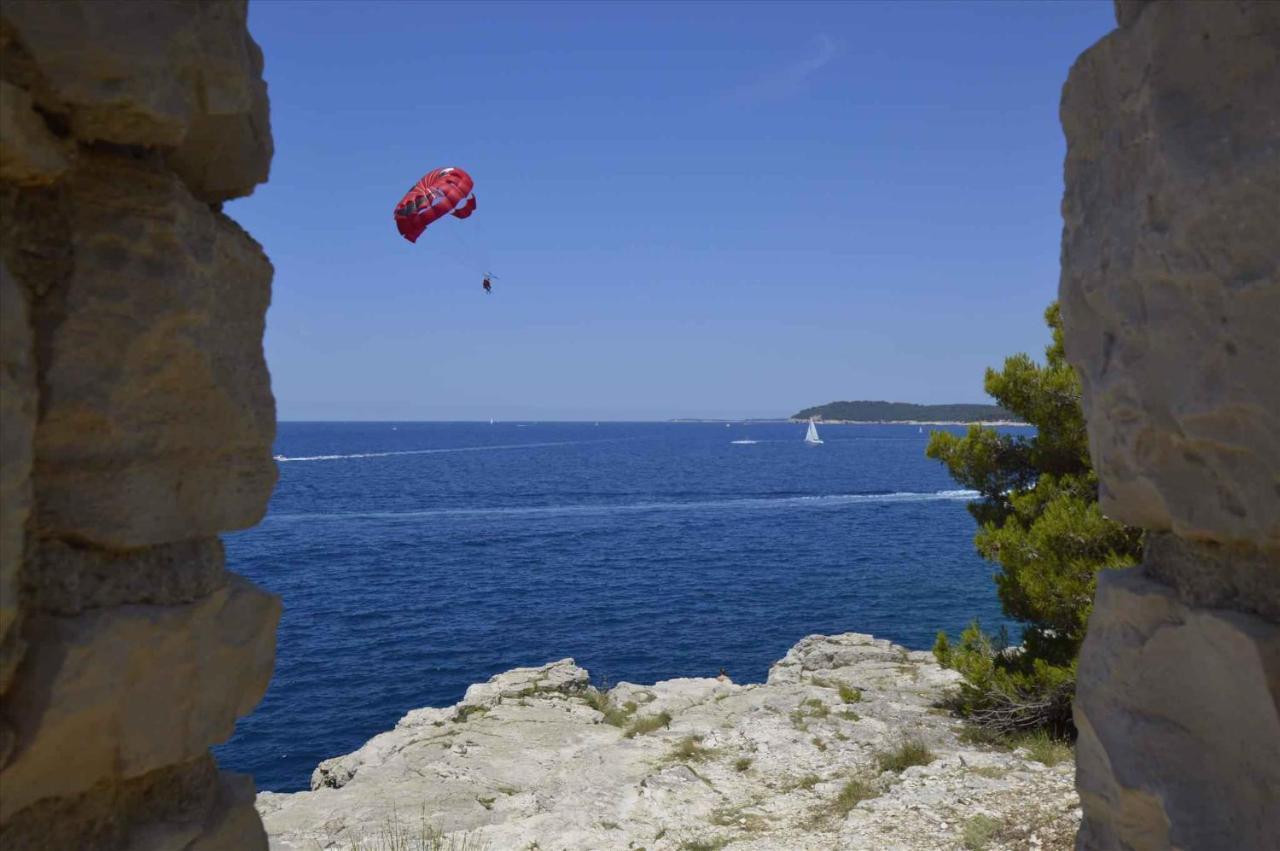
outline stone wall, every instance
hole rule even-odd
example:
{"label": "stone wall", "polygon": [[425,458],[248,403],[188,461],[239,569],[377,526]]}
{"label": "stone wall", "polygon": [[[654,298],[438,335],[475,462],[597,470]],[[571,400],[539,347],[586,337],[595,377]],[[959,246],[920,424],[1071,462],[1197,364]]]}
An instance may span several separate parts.
{"label": "stone wall", "polygon": [[250,778],[219,771],[209,752],[261,698],[272,670],[279,600],[226,570],[219,532],[251,526],[262,516],[276,476],[271,451],[276,416],[261,345],[273,269],[259,245],[221,211],[221,201],[249,194],[266,178],[272,152],[261,52],[247,33],[245,1],[5,0],[0,12],[0,413],[0,848],[252,849],[266,846]]}
{"label": "stone wall", "polygon": [[1075,717],[1080,731],[1077,780],[1084,812],[1079,848],[1263,849],[1280,842],[1280,2],[1138,2],[1119,0],[1117,29],[1079,57],[1064,89],[1061,113],[1068,144],[1060,295],[1068,356],[1081,374],[1092,451],[1106,514],[1149,530],[1143,565],[1102,575],[1081,659]]}

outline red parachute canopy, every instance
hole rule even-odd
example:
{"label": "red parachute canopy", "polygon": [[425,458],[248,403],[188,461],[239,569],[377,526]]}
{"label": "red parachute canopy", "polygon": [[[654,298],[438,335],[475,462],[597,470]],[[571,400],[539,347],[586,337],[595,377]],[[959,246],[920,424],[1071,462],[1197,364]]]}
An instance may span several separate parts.
{"label": "red parachute canopy", "polygon": [[474,182],[470,175],[460,168],[449,167],[434,170],[428,173],[410,189],[397,205],[394,212],[397,228],[403,237],[414,243],[431,223],[448,214],[461,219],[469,216],[476,208],[476,200],[472,193]]}

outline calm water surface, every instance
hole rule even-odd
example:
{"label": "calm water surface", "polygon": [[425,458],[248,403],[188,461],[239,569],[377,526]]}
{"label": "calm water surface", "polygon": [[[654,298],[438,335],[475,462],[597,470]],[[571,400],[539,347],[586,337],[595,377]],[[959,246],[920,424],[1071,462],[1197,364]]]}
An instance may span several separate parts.
{"label": "calm water surface", "polygon": [[940,465],[923,456],[928,435],[911,426],[824,426],[820,448],[802,445],[802,425],[559,423],[282,423],[276,445],[281,476],[266,519],[255,529],[226,537],[229,565],[284,599],[275,675],[264,701],[217,753],[224,767],[253,773],[261,789],[289,791],[307,788],[311,771],[321,759],[352,751],[414,707],[455,703],[468,685],[507,669],[572,656],[599,680],[646,682],[673,677],[714,675],[724,666],[737,682],[763,681],[769,665],[805,634],[861,631],[924,650],[940,628],[956,632],[976,616],[993,626],[1002,623],[988,565],[974,553],[966,498]]}

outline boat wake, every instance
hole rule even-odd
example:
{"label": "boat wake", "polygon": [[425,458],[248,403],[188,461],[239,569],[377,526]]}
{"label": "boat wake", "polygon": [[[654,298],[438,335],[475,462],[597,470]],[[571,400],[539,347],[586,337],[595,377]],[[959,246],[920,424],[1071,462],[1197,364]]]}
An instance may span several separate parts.
{"label": "boat wake", "polygon": [[979,497],[979,492],[972,490],[946,490],[933,492],[900,492],[747,498],[676,502],[651,502],[479,508],[458,508],[376,512],[271,514],[263,522],[298,520],[333,519],[382,519],[391,520],[433,517],[456,517],[602,515],[620,513],[772,509],[781,508],[834,508],[862,504],[911,503],[939,501],[970,501]]}
{"label": "boat wake", "polygon": [[493,445],[377,452],[305,456],[296,456],[274,455],[274,460],[280,463],[346,460],[389,457],[497,450],[507,450],[575,445],[609,441],[562,441],[560,442],[551,442]]}

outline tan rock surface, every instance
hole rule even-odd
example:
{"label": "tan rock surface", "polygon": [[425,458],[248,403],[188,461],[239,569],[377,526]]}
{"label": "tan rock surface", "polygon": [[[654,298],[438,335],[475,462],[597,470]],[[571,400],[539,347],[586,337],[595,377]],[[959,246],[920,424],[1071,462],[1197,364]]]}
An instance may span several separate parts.
{"label": "tan rock surface", "polygon": [[[1078,818],[1069,760],[1052,767],[1015,753],[963,744],[958,722],[932,705],[957,679],[925,653],[913,653],[863,634],[806,637],[774,667],[766,684],[742,686],[716,679],[675,679],[648,686],[621,683],[607,693],[622,725],[615,726],[587,701],[588,673],[569,660],[507,672],[471,689],[457,706],[415,710],[354,753],[323,762],[316,770],[311,793],[259,794],[258,805],[275,851],[346,848],[363,838],[375,841],[394,816],[416,832],[420,820],[449,833],[448,840],[497,851],[576,849],[669,851],[724,839],[735,849],[790,851],[849,849],[960,849],[969,820],[984,816],[1006,831],[987,848],[1069,848]],[[898,773],[881,769],[877,756],[908,739],[925,742],[936,758]],[[873,795],[844,812],[835,804],[847,781],[860,777]],[[628,738],[626,724],[669,714],[669,724]]]}
{"label": "tan rock surface", "polygon": [[192,198],[180,182],[157,163],[112,154],[86,152],[68,183],[65,207],[73,252],[72,270],[40,304],[35,315],[41,343],[42,415],[36,441],[36,487],[41,532],[47,536],[75,538],[117,548],[137,547],[203,536],[251,525],[262,517],[276,476],[271,450],[275,427],[274,405],[261,343],[273,269],[259,246],[232,221]]}
{"label": "tan rock surface", "polygon": [[1080,56],[1064,88],[1061,115],[1068,143],[1060,294],[1068,357],[1081,373],[1093,461],[1100,477],[1103,511],[1126,523],[1191,539],[1280,547],[1280,231],[1280,2],[1128,3],[1119,10],[1127,23]]}
{"label": "tan rock surface", "polygon": [[[0,260],[0,424],[0,524],[0,695],[5,691],[21,652],[21,641],[15,627],[19,612],[19,578],[23,557],[26,525],[32,503],[31,476],[37,399],[33,339],[29,326],[26,298],[4,262]],[[0,742],[0,767],[5,749]]]}
{"label": "tan rock surface", "polygon": [[273,665],[280,601],[237,576],[224,588],[197,602],[178,606],[133,605],[93,610],[74,617],[30,616],[24,631],[30,646],[21,676],[6,698],[5,712],[19,736],[15,753],[0,778],[6,793],[0,797],[0,822],[42,798],[75,796],[103,780],[131,778],[195,757],[230,735],[236,718],[250,711],[264,693]]}
{"label": "tan rock surface", "polygon": [[1075,716],[1081,734],[1077,747],[1080,785],[1086,808],[1082,848],[1205,848],[1258,849],[1270,847],[1280,835],[1280,688],[1280,627],[1259,617],[1225,610],[1189,608],[1167,586],[1143,577],[1141,568],[1103,572],[1082,655]]}
{"label": "tan rock surface", "polygon": [[57,179],[68,169],[69,163],[63,144],[50,132],[34,109],[31,96],[23,90],[0,79],[0,180],[26,186],[45,185]]}
{"label": "tan rock surface", "polygon": [[197,196],[210,202],[246,194],[266,178],[272,153],[261,52],[246,31],[247,2],[134,2],[130,0],[5,0],[2,17],[36,67],[41,78],[36,93],[46,111],[66,115],[73,134],[80,140],[176,149],[173,166]]}

